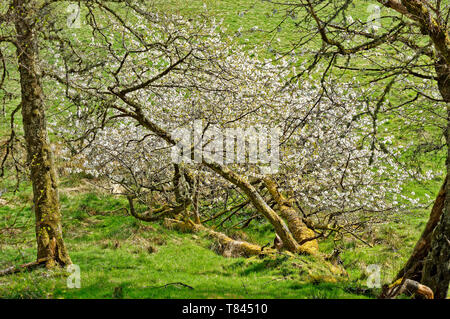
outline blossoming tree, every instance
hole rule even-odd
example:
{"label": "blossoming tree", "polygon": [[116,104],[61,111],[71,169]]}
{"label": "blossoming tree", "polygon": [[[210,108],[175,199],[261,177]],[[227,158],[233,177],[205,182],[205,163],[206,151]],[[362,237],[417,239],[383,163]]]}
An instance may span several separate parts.
{"label": "blossoming tree", "polygon": [[[293,75],[292,60],[280,59],[276,64],[258,58],[256,51],[245,52],[232,41],[215,21],[191,21],[178,16],[146,11],[141,5],[128,3],[121,6],[110,6],[99,2],[86,4],[89,34],[73,31],[52,37],[53,44],[47,52],[50,63],[44,66],[49,85],[66,94],[53,97],[56,105],[60,105],[59,120],[53,125],[73,153],[77,153],[81,165],[75,167],[122,185],[121,193],[128,196],[131,213],[138,218],[151,221],[163,216],[173,224],[205,230],[247,255],[260,253],[262,248],[240,241],[235,241],[200,224],[215,217],[200,214],[201,206],[212,207],[219,202],[226,207],[224,212],[233,214],[249,204],[272,225],[285,250],[295,253],[318,254],[318,238],[347,235],[363,240],[361,235],[374,222],[385,220],[389,213],[402,208],[399,195],[401,182],[408,177],[408,170],[396,163],[392,154],[400,152],[393,147],[375,148],[368,137],[371,133],[371,118],[364,116],[361,96],[352,92],[345,84],[336,85],[333,90],[323,91],[320,81],[287,81]],[[277,171],[268,170],[267,159],[253,158],[250,151],[257,146],[268,145],[268,153],[279,154]],[[176,132],[194,130],[195,123],[200,123],[201,139],[197,141],[181,136]],[[173,147],[191,150],[182,161],[173,161]],[[248,139],[238,147],[234,142],[239,136],[228,137],[225,132],[244,132]],[[148,207],[148,213],[142,214],[136,211],[133,204],[136,199]],[[231,153],[242,151],[243,146],[244,161],[228,161]],[[278,128],[277,139],[267,133],[273,128]],[[126,11],[127,21],[121,16]],[[201,157],[195,156],[201,149]]]}

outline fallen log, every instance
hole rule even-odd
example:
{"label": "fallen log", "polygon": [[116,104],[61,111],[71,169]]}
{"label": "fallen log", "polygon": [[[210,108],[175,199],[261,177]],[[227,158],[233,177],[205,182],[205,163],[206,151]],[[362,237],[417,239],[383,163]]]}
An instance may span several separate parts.
{"label": "fallen log", "polygon": [[164,217],[169,216],[173,216],[182,212],[186,207],[187,203],[182,204],[174,207],[170,207],[164,204],[161,208],[150,210],[145,213],[141,214],[136,211],[134,207],[133,196],[127,196],[129,204],[129,211],[132,216],[139,220],[147,222],[151,222],[160,220]]}
{"label": "fallen log", "polygon": [[204,232],[211,238],[216,239],[221,246],[218,250],[224,257],[247,257],[257,255],[277,252],[277,250],[270,248],[262,248],[261,246],[243,241],[235,240],[220,232],[215,231],[200,224],[197,224],[188,219],[187,221],[183,221],[167,218],[164,221],[165,226],[169,228],[175,228],[182,231]]}
{"label": "fallen log", "polygon": [[0,276],[3,276],[12,274],[26,270],[35,268],[41,265],[44,265],[47,261],[51,259],[52,258],[47,257],[46,258],[42,258],[37,260],[33,262],[26,263],[18,266],[12,266],[0,271]]}

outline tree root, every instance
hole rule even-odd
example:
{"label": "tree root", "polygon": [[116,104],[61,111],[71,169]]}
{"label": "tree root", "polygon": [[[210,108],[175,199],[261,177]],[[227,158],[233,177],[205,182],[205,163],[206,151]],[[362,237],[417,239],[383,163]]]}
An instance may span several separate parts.
{"label": "tree root", "polygon": [[397,281],[390,285],[384,285],[381,295],[378,297],[381,299],[395,299],[399,295],[405,293],[410,295],[415,294],[419,295],[427,299],[434,299],[434,295],[432,290],[427,286],[421,284],[414,280],[401,278],[397,280]]}
{"label": "tree root", "polygon": [[47,257],[48,258],[42,258],[37,260],[33,262],[27,263],[17,266],[12,266],[3,270],[0,270],[0,276],[4,276],[20,272],[28,269],[32,269],[46,264],[51,258]]}

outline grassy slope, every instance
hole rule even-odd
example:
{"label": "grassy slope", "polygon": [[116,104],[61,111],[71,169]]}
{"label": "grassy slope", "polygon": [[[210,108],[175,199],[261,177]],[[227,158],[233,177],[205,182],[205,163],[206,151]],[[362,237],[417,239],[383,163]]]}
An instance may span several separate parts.
{"label": "grassy slope", "polygon": [[[379,228],[373,236],[374,247],[370,248],[354,239],[345,240],[346,250],[343,254],[343,261],[349,274],[349,281],[337,283],[323,283],[313,262],[304,258],[294,261],[281,258],[274,260],[260,260],[228,259],[217,255],[210,248],[212,242],[195,234],[181,234],[168,230],[157,224],[146,224],[127,216],[121,211],[103,215],[98,213],[115,210],[126,205],[125,200],[105,194],[101,194],[72,178],[64,178],[62,185],[63,190],[61,196],[66,241],[73,261],[81,267],[81,289],[67,289],[66,276],[62,271],[48,272],[41,270],[0,278],[0,297],[47,298],[221,298],[358,298],[373,297],[376,292],[365,288],[367,274],[363,271],[367,265],[375,263],[382,266],[382,280],[387,283],[406,259],[426,222],[427,211],[415,211]],[[0,268],[31,261],[35,258],[35,249],[32,214],[29,205],[31,198],[30,185],[23,184],[17,197],[5,197],[12,201],[6,206],[0,206],[0,228],[14,220],[6,217],[19,216],[15,224],[24,228],[0,234]],[[242,27],[244,31],[256,26],[266,29],[274,28],[278,20],[269,3],[260,1],[241,1],[188,1],[171,0],[157,2],[169,11],[178,11],[185,15],[204,10],[203,2],[207,3],[209,13],[223,19],[226,26],[233,32]],[[248,236],[255,241],[264,244],[273,239],[270,230],[265,226],[254,225]],[[408,185],[407,192],[415,191],[419,197],[426,193],[433,197],[440,183],[435,181],[426,186]],[[245,32],[240,40],[244,43],[259,43],[270,36],[261,32]],[[281,39],[280,47],[287,47],[296,37],[287,27],[275,35]],[[158,287],[173,282],[182,282],[195,288],[191,289],[174,285],[164,288]],[[321,242],[322,250],[328,252],[333,248],[332,242]],[[2,181],[2,187],[11,187],[11,181]],[[365,7],[361,5],[361,19],[365,16]]]}
{"label": "grassy slope", "polygon": [[[119,211],[103,215],[102,212],[115,210],[125,205],[125,201],[106,195],[95,195],[93,190],[79,195],[68,195],[75,193],[73,189],[63,192],[61,197],[65,219],[64,225],[66,242],[73,260],[81,269],[81,289],[66,289],[66,277],[62,271],[48,272],[41,270],[0,278],[0,297],[40,298],[45,297],[62,298],[108,298],[112,297],[141,298],[279,298],[320,297],[352,297],[344,288],[325,283],[317,284],[314,275],[307,275],[309,268],[299,269],[293,266],[293,261],[281,256],[277,259],[246,260],[242,258],[223,258],[210,250],[211,242],[200,235],[187,233],[183,234],[168,230],[158,224],[147,224],[136,220]],[[33,259],[35,255],[33,232],[29,231],[15,233],[24,242],[18,246],[2,245],[1,267],[22,263]],[[18,224],[24,223],[30,225],[29,208],[19,212]],[[193,290],[177,286],[162,288],[157,287],[172,282],[182,282],[193,287]],[[11,205],[1,208],[0,212],[17,214],[20,210]],[[309,263],[307,259],[297,261],[296,265],[304,262]],[[258,235],[268,235],[269,231]]]}

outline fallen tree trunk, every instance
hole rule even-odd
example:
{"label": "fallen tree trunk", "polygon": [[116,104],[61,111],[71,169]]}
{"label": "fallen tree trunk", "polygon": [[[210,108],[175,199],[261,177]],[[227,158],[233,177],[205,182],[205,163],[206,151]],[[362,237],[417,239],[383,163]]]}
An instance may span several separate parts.
{"label": "fallen tree trunk", "polygon": [[438,77],[437,81],[439,89],[444,100],[447,104],[447,120],[445,134],[447,148],[446,165],[447,176],[446,177],[445,197],[443,210],[438,223],[434,230],[433,230],[429,252],[423,263],[422,277],[421,282],[430,287],[433,291],[436,299],[444,299],[447,297],[450,281],[450,192],[449,190],[450,184],[447,180],[450,176],[450,51],[448,33],[446,33],[447,37],[445,40],[447,45],[445,53],[440,55],[438,60],[435,64],[435,70]]}
{"label": "fallen tree trunk", "polygon": [[284,221],[267,203],[255,188],[249,183],[245,177],[240,176],[226,167],[215,163],[205,162],[206,167],[207,166],[232,183],[239,187],[249,198],[255,208],[264,215],[274,228],[276,233],[281,239],[286,249],[293,253],[303,253],[302,249],[295,239]]}
{"label": "fallen tree trunk", "polygon": [[0,276],[3,276],[12,274],[26,270],[35,268],[42,265],[43,267],[51,258],[49,257],[45,257],[47,258],[42,258],[37,260],[33,262],[26,263],[18,266],[12,266],[3,270],[0,270]]}
{"label": "fallen tree trunk", "polygon": [[204,164],[232,183],[240,188],[249,198],[255,208],[266,217],[266,218],[273,226],[277,234],[283,242],[284,247],[289,251],[293,253],[301,253],[305,252],[295,239],[284,221],[267,203],[255,188],[245,177],[240,176],[233,171],[224,166],[212,162],[204,161]]}
{"label": "fallen tree trunk", "polygon": [[[197,224],[190,220],[184,221],[167,218],[164,221],[164,225],[169,228],[176,229],[180,231],[184,231],[201,232],[206,234],[211,238],[218,241],[220,245],[219,249],[214,249],[219,253],[225,257],[241,257],[264,256],[272,256],[280,254],[294,258],[298,258],[300,257],[288,251],[280,253],[277,249],[271,248],[233,239],[226,235],[204,226],[200,224]],[[339,278],[347,278],[348,274],[342,266],[338,264],[335,265],[324,258],[319,254],[314,254],[313,257],[316,261],[317,265],[320,265],[320,271],[326,274],[325,276],[319,275],[321,277],[331,279],[334,283]],[[299,259],[292,259],[298,261]]]}
{"label": "fallen tree trunk", "polygon": [[213,230],[204,226],[200,224],[195,223],[190,220],[184,221],[173,219],[166,218],[164,221],[165,226],[169,228],[175,228],[182,231],[205,232],[209,237],[217,240],[221,246],[218,251],[225,257],[247,257],[257,255],[264,253],[274,253],[278,252],[274,249],[268,248],[264,248],[258,245],[242,241],[235,240],[224,234]]}

